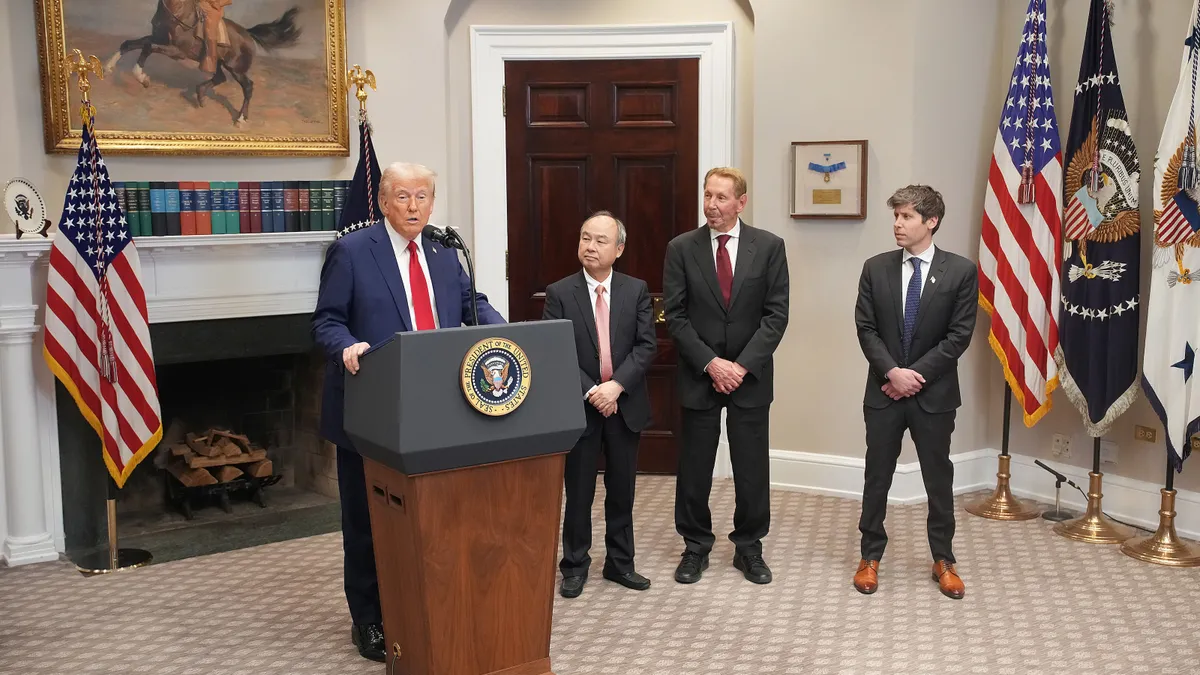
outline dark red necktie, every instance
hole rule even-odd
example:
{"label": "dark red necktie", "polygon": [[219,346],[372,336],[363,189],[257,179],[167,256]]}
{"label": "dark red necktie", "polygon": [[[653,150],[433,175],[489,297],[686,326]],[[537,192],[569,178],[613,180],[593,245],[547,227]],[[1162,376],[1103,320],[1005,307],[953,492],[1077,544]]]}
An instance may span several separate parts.
{"label": "dark red necktie", "polygon": [[730,301],[733,281],[733,274],[730,256],[726,246],[727,241],[732,237],[726,234],[722,234],[717,237],[719,245],[716,255],[716,268],[719,284],[726,306],[728,306]]}
{"label": "dark red necktie", "polygon": [[415,330],[434,330],[435,325],[427,282],[422,268],[420,264],[418,249],[414,241],[410,241],[407,248],[409,255],[409,290],[411,294],[414,311],[414,324]]}

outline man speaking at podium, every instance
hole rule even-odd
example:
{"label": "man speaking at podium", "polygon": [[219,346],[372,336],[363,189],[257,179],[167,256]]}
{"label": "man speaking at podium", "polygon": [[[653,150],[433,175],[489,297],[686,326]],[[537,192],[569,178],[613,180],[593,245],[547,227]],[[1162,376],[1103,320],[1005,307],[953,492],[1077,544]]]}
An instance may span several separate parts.
{"label": "man speaking at podium", "polygon": [[[401,331],[458,327],[472,318],[470,281],[454,249],[439,245],[423,234],[434,206],[436,174],[422,165],[397,163],[386,168],[381,175],[379,200],[384,219],[335,241],[328,249],[322,270],[317,304],[312,319],[313,338],[329,359],[325,375],[320,433],[336,446],[344,544],[344,587],[353,623],[352,640],[363,657],[382,662],[386,657],[363,463],[343,429],[343,372],[358,373],[360,357],[368,348]],[[500,324],[506,322],[481,293],[476,295],[479,324]]]}

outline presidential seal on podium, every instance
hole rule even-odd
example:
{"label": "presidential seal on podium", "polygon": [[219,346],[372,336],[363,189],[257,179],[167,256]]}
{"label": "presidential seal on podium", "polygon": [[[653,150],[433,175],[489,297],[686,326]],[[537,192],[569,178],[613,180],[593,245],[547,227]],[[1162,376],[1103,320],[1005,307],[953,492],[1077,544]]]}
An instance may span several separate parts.
{"label": "presidential seal on podium", "polygon": [[461,367],[461,382],[464,395],[471,406],[481,413],[492,416],[504,416],[517,409],[527,396],[531,382],[531,370],[528,357],[518,345],[508,339],[496,337],[479,341],[468,350]]}

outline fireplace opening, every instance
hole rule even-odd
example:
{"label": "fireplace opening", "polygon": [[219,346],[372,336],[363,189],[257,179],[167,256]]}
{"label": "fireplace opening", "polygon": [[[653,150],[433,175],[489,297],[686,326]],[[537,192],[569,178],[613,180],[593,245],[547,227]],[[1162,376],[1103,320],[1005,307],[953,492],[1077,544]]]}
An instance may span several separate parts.
{"label": "fireplace opening", "polygon": [[[340,528],[335,449],[317,434],[324,360],[308,339],[308,315],[150,325],[163,426],[163,439],[136,467],[116,497],[119,546],[146,549],[160,562],[335,531]],[[99,441],[60,384],[58,402],[67,555],[71,557],[107,547],[107,526],[104,504],[110,482],[102,461]]]}

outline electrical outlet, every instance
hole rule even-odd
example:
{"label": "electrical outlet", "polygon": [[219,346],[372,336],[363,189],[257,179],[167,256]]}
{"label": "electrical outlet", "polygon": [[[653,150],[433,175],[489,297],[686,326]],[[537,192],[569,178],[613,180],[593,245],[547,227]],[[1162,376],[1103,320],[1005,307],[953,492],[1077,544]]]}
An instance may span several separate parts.
{"label": "electrical outlet", "polygon": [[1134,436],[1135,440],[1150,442],[1152,443],[1156,441],[1156,429],[1140,425],[1135,425]]}
{"label": "electrical outlet", "polygon": [[1052,442],[1052,453],[1055,457],[1070,458],[1070,438],[1063,434],[1054,434]]}
{"label": "electrical outlet", "polygon": [[1118,444],[1112,441],[1101,441],[1100,448],[1100,461],[1103,463],[1116,464],[1118,460]]}

